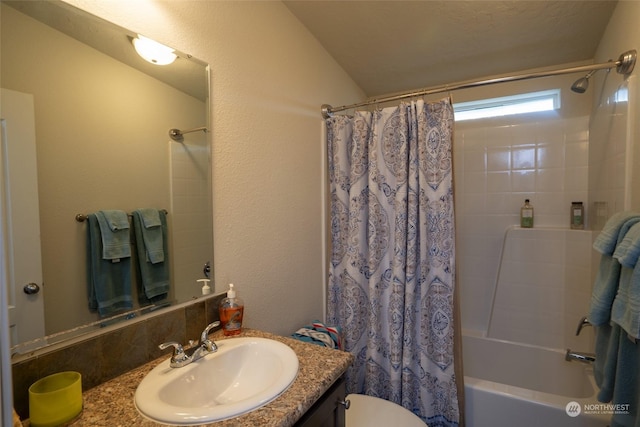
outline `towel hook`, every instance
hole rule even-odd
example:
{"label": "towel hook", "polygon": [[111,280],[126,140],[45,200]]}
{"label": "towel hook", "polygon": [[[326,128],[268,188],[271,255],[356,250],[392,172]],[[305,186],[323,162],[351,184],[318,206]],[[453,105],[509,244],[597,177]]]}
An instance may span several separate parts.
{"label": "towel hook", "polygon": [[174,128],[170,129],[168,133],[171,139],[177,142],[181,142],[181,144],[184,140],[184,134],[194,132],[200,131],[204,131],[205,133],[208,131],[207,127],[200,127],[192,129],[183,131],[182,131],[176,128]]}

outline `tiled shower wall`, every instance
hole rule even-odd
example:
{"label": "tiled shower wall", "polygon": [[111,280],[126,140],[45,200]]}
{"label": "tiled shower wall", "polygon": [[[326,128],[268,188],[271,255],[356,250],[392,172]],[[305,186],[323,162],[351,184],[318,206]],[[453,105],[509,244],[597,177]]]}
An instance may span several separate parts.
{"label": "tiled shower wall", "polygon": [[488,331],[489,337],[553,348],[569,347],[586,351],[590,349],[590,334],[586,332],[576,337],[576,326],[580,318],[586,315],[591,293],[590,280],[590,270],[591,232],[566,229],[537,228],[529,229],[513,227],[508,232],[502,259],[493,309]]}
{"label": "tiled shower wall", "polygon": [[[198,132],[186,135],[184,143],[170,142],[170,148],[172,225],[173,279],[175,296],[178,301],[187,301],[201,292],[201,286],[195,281],[204,277],[203,268],[207,261],[213,266],[213,230],[212,209],[211,154],[206,134]],[[211,283],[213,289],[213,279]]]}
{"label": "tiled shower wall", "polygon": [[[585,232],[563,232],[569,228],[569,209],[572,201],[582,201],[588,207],[589,117],[560,118],[549,114],[520,116],[516,118],[487,121],[464,122],[456,124],[454,152],[455,162],[458,283],[461,289],[462,327],[486,332],[489,322],[505,233],[508,228],[519,224],[519,210],[525,199],[529,198],[535,210],[535,239],[541,240],[543,228],[549,230],[546,242],[552,245],[560,238],[562,247],[584,254],[590,250],[590,239],[580,239],[577,245],[572,234]],[[586,313],[585,298],[563,298],[556,315],[566,317],[565,324],[553,326],[564,331],[573,329],[579,318],[573,319],[576,313]],[[550,305],[541,297],[538,302],[528,301],[533,312],[545,313]],[[509,251],[523,250],[530,243],[525,238],[510,243]],[[542,272],[549,265],[541,258],[527,271]],[[574,283],[580,292],[590,293],[590,282]],[[561,289],[549,290],[549,297],[553,294],[573,292],[562,284]],[[590,267],[581,265],[578,270],[589,275]],[[534,278],[535,282],[545,287],[544,277]],[[574,268],[567,265],[561,274]],[[537,243],[543,253],[545,243]],[[532,331],[540,326],[531,324]],[[565,255],[563,249],[557,256]],[[543,257],[549,254],[533,255]]]}

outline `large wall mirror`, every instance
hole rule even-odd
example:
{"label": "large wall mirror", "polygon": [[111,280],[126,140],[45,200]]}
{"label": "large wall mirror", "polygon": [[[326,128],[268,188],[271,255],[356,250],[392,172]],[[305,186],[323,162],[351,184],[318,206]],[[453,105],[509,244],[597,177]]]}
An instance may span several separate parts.
{"label": "large wall mirror", "polygon": [[[132,41],[137,35],[59,1],[1,1],[1,16],[2,156],[2,257],[4,276],[0,279],[7,284],[11,303],[12,345],[28,342],[50,343],[80,332],[101,327],[115,321],[101,318],[88,308],[87,275],[87,222],[76,221],[76,216],[112,209],[129,212],[150,207],[167,210],[171,287],[168,298],[158,306],[174,305],[195,299],[202,293],[196,281],[203,277],[204,264],[213,262],[211,167],[209,135],[207,131],[209,84],[208,65],[179,51],[173,64],[161,66],[147,62],[135,53]],[[18,154],[6,146],[24,137],[25,142],[32,138],[34,147]],[[178,143],[170,138],[169,130],[174,128],[184,130],[205,129],[184,134],[184,140]],[[142,310],[121,314],[118,319],[137,317],[157,307],[150,306]],[[24,285],[36,284],[41,291],[29,295]],[[16,137],[16,121],[26,128]],[[36,243],[27,245],[31,236]]]}

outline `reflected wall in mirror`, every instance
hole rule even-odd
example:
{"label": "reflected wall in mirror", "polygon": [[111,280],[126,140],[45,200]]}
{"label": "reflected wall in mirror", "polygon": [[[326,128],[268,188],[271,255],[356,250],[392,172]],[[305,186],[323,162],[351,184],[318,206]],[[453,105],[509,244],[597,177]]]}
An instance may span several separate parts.
{"label": "reflected wall in mirror", "polygon": [[[87,223],[75,221],[76,214],[89,214],[99,210],[116,209],[130,212],[139,208],[152,207],[167,210],[171,291],[167,301],[180,304],[201,294],[196,279],[203,278],[203,264],[213,261],[212,205],[210,144],[207,132],[186,133],[183,143],[172,141],[167,132],[173,128],[185,130],[208,126],[208,66],[181,52],[172,65],[160,66],[148,63],[136,54],[131,41],[135,34],[58,1],[1,1],[2,63],[0,87],[12,94],[31,100],[35,127],[35,151],[37,196],[42,264],[42,277],[14,278],[15,270],[12,266],[21,257],[26,259],[28,276],[40,269],[32,263],[37,248],[17,251],[10,247],[12,236],[18,236],[10,212],[3,214],[2,257],[9,267],[7,281],[12,304],[21,299],[27,309],[11,313],[13,343],[40,338],[40,334],[60,336],[83,325],[101,323],[96,313],[89,312],[87,297]],[[9,179],[9,171],[24,168],[24,164],[15,165],[6,153],[2,157],[2,176],[7,195],[31,193]],[[27,296],[22,290],[25,281],[39,284],[42,292]],[[45,324],[29,333],[27,326],[37,322],[39,309]],[[3,121],[3,129],[13,130],[11,122]],[[7,140],[11,132],[3,132],[3,146]],[[2,104],[3,119],[9,107]]]}

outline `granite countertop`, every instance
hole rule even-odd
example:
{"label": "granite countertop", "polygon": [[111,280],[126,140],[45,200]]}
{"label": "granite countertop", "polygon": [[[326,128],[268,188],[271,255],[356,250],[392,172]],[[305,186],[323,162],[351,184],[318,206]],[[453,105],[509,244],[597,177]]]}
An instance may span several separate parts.
{"label": "granite countertop", "polygon": [[[251,329],[244,329],[240,336],[251,337],[262,337],[277,340],[286,344],[294,350],[299,360],[299,372],[292,385],[278,398],[265,406],[238,417],[205,425],[217,427],[237,427],[241,426],[282,427],[292,426],[325,392],[346,370],[353,361],[353,356],[349,353],[331,349],[293,339]],[[69,425],[74,426],[108,427],[127,426],[157,426],[162,425],[140,416],[134,404],[134,393],[141,380],[157,365],[168,358],[164,356],[93,388],[83,393],[84,405],[82,413]],[[216,341],[235,338],[223,336],[220,330],[210,336]]]}

